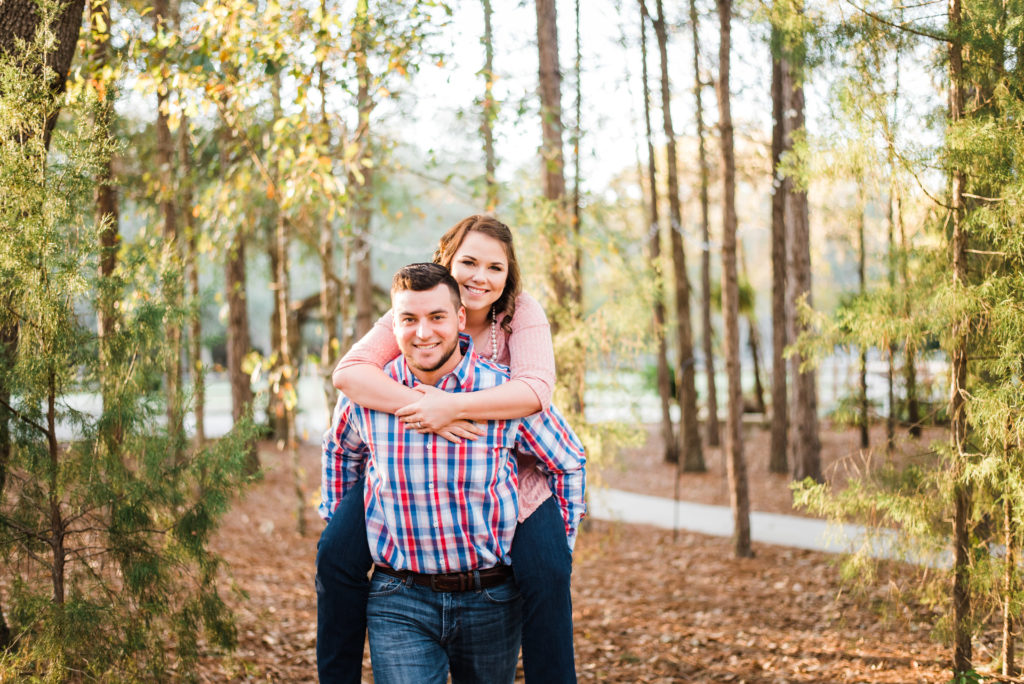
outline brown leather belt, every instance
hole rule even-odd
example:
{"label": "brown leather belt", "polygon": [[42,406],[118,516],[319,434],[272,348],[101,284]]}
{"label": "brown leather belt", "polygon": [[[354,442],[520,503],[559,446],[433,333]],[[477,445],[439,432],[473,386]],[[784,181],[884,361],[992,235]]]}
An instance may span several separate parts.
{"label": "brown leather belt", "polygon": [[377,564],[374,571],[398,578],[406,579],[410,578],[414,584],[431,588],[434,592],[462,592],[495,587],[503,583],[513,575],[512,568],[506,565],[500,565],[481,570],[439,574],[429,574],[417,573],[406,570],[397,570]]}

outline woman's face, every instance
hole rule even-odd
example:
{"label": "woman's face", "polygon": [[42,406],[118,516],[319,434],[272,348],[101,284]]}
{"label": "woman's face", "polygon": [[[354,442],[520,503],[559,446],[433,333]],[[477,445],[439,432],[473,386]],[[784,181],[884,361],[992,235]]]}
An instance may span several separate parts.
{"label": "woman's face", "polygon": [[468,311],[489,310],[504,291],[508,273],[508,260],[503,242],[478,231],[469,231],[452,258],[450,270],[460,287],[463,304]]}

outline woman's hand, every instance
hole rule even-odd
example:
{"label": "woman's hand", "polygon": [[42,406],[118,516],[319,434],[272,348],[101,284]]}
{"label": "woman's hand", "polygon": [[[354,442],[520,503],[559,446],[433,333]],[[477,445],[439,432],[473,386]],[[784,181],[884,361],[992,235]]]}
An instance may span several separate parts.
{"label": "woman's hand", "polygon": [[421,433],[432,432],[454,443],[460,443],[463,439],[474,440],[486,433],[484,428],[471,421],[458,419],[458,408],[454,394],[448,393],[435,387],[421,384],[413,388],[422,394],[422,398],[415,402],[399,409],[395,414],[403,423]]}
{"label": "woman's hand", "polygon": [[435,432],[459,419],[455,395],[451,394],[432,386],[421,384],[413,388],[422,395],[420,399],[397,410],[395,414],[398,418],[411,427],[423,431]]}

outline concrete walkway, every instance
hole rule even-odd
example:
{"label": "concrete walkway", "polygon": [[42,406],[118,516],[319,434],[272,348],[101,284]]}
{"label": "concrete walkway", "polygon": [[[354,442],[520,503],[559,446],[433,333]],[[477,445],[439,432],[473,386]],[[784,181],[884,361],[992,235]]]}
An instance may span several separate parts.
{"label": "concrete walkway", "polygon": [[[869,536],[864,526],[848,524],[838,525],[814,518],[758,512],[751,512],[750,519],[752,540],[756,542],[833,553],[848,553],[867,545],[872,557],[895,559],[934,566],[949,565],[949,554],[931,557],[909,555],[900,548],[898,534],[894,531],[875,532],[874,536]],[[679,529],[713,536],[732,537],[733,523],[731,508],[680,501],[612,489],[591,489],[589,515],[597,519],[629,523],[646,524],[667,529]]]}

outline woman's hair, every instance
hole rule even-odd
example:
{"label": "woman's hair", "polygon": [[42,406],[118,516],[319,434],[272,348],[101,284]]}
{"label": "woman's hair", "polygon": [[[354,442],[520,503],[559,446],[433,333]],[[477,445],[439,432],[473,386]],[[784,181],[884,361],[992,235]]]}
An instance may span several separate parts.
{"label": "woman's hair", "polygon": [[509,228],[493,217],[485,215],[472,215],[458,222],[443,235],[433,256],[433,261],[451,271],[452,262],[455,254],[461,245],[467,233],[476,231],[495,239],[503,244],[508,262],[507,276],[504,290],[494,304],[495,315],[506,314],[501,326],[506,333],[511,333],[511,320],[515,310],[515,302],[521,290],[521,276],[513,244],[513,237]]}

